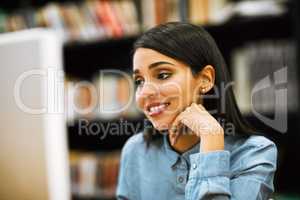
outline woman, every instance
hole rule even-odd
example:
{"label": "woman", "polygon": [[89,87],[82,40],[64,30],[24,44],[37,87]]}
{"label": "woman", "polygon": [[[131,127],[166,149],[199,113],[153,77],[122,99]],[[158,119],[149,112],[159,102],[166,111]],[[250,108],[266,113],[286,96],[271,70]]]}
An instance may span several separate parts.
{"label": "woman", "polygon": [[122,150],[121,163],[117,193],[117,199],[142,200],[160,200],[187,199],[191,200],[206,199],[235,199],[239,200],[266,199],[273,193],[273,179],[276,168],[277,150],[275,144],[264,137],[257,134],[246,122],[242,117],[236,104],[227,70],[222,56],[212,37],[201,27],[186,23],[173,22],[154,27],[142,35],[136,42],[134,46],[133,67],[133,76],[136,86],[136,102],[150,122],[143,132],[132,136],[126,143]]}

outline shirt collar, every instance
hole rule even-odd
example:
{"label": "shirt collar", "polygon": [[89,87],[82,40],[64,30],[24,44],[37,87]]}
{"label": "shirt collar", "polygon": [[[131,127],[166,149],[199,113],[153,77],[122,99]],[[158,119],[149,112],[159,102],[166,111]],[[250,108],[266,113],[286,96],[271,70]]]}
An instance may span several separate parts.
{"label": "shirt collar", "polygon": [[182,157],[190,164],[189,156],[192,154],[197,153],[199,153],[200,149],[200,142],[199,142],[192,147],[188,150],[185,152],[181,154],[178,153],[174,150],[173,150],[169,142],[168,135],[169,134],[165,133],[164,132],[163,137],[164,148],[167,155],[171,160],[171,166],[173,167],[176,163],[178,161],[179,157]]}

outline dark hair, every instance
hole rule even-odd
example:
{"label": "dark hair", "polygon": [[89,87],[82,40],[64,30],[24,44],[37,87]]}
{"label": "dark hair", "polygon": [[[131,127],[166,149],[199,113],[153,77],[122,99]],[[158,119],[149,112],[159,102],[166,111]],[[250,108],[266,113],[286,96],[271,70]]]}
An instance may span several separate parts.
{"label": "dark hair", "polygon": [[[211,65],[215,68],[216,74],[215,84],[218,88],[228,86],[231,80],[223,57],[213,38],[210,35],[204,28],[189,23],[181,22],[170,22],[165,24],[159,25],[145,32],[134,44],[133,53],[139,48],[148,48],[154,50],[167,56],[182,62],[190,66],[193,74],[194,75],[207,65]],[[233,124],[235,128],[235,132],[240,135],[249,135],[257,133],[242,116],[235,99],[231,86],[226,89],[224,100],[223,102],[219,99],[204,99],[203,104],[207,110],[217,109],[217,113],[212,115],[219,120],[224,120]],[[144,138],[149,143],[159,135],[150,122],[148,121],[144,130]],[[208,94],[214,95],[214,88],[207,93]],[[226,106],[221,104],[226,101]],[[222,106],[226,108],[222,110]]]}

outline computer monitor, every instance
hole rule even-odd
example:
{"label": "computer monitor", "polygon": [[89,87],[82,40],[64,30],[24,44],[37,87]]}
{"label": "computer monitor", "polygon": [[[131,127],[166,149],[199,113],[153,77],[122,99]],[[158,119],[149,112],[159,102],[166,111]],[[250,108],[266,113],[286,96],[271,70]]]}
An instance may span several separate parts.
{"label": "computer monitor", "polygon": [[0,91],[1,95],[0,108],[0,196],[1,200],[42,200],[46,199],[53,200],[66,200],[70,199],[70,187],[68,157],[67,139],[63,108],[63,89],[62,46],[62,42],[53,31],[44,29],[33,29],[17,32],[0,34]]}

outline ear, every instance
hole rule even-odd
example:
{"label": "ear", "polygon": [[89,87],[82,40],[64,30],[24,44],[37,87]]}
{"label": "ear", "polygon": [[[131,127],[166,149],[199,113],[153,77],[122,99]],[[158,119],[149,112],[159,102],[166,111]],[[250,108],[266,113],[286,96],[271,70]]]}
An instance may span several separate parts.
{"label": "ear", "polygon": [[201,86],[200,87],[200,93],[204,94],[205,93],[212,89],[214,85],[215,81],[215,70],[213,66],[211,65],[206,65],[197,75],[197,85]]}

